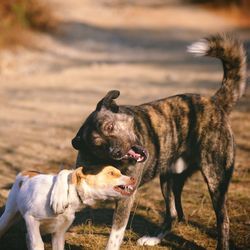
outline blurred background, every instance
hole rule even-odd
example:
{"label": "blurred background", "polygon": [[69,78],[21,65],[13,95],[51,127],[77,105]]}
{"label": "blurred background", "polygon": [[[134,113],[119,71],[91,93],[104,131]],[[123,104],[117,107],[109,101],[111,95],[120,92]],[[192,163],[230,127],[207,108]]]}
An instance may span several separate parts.
{"label": "blurred background", "polygon": [[[0,0],[0,150],[0,214],[3,210],[7,195],[17,173],[23,170],[32,169],[56,173],[61,169],[74,167],[77,152],[71,147],[71,140],[84,119],[94,109],[97,102],[111,89],[118,89],[122,92],[118,100],[118,104],[138,104],[180,93],[199,93],[205,95],[212,95],[220,85],[222,77],[222,68],[219,60],[208,58],[194,58],[185,52],[187,45],[209,34],[219,32],[230,32],[243,41],[248,52],[250,48],[250,1],[245,0],[71,0]],[[187,222],[176,225],[160,246],[144,248],[136,246],[136,241],[141,235],[156,232],[163,218],[164,204],[157,179],[143,187],[139,192],[128,227],[122,249],[214,249],[216,244],[215,220],[208,192],[201,175],[197,173],[188,181],[183,194],[183,204]],[[229,192],[229,212],[231,223],[231,249],[250,249],[250,165],[249,161],[250,143],[250,91],[248,90],[230,116],[237,145],[237,153],[234,177]],[[104,202],[91,209],[87,209],[79,214],[74,225],[66,235],[67,241],[66,249],[104,249],[109,234],[114,203]],[[25,228],[22,222],[10,230],[0,241],[0,250],[25,250]],[[47,249],[51,249],[49,238],[45,238]]]}

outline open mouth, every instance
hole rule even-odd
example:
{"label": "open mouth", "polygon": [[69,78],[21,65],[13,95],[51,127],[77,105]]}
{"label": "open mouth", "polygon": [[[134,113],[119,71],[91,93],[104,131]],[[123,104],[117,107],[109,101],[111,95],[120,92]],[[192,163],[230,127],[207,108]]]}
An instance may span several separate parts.
{"label": "open mouth", "polygon": [[135,188],[134,185],[117,185],[119,186],[115,186],[114,189],[116,191],[122,194],[122,195],[126,195],[126,196],[130,195],[134,192]]}
{"label": "open mouth", "polygon": [[136,161],[137,162],[143,162],[147,159],[148,155],[147,150],[142,147],[143,146],[136,145],[132,147],[122,159],[132,159]]}

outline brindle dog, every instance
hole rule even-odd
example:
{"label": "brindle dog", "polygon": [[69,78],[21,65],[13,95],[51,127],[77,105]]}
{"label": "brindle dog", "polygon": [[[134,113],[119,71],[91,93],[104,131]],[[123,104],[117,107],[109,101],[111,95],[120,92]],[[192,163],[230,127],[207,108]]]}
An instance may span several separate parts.
{"label": "brindle dog", "polygon": [[[96,109],[85,121],[72,141],[73,147],[78,150],[77,166],[84,164],[112,164],[121,169],[127,174],[136,176],[139,186],[151,180],[159,173],[162,192],[166,203],[166,212],[165,221],[161,231],[156,237],[143,237],[138,240],[139,245],[157,245],[171,229],[172,220],[177,216],[179,220],[183,220],[184,216],[181,201],[181,195],[186,179],[196,171],[200,170],[207,184],[217,221],[218,239],[217,249],[229,249],[229,221],[226,206],[226,195],[234,167],[235,149],[233,134],[229,122],[229,115],[234,105],[244,92],[246,83],[246,59],[243,45],[235,39],[225,35],[215,35],[202,40],[190,46],[187,51],[200,55],[206,55],[219,58],[223,62],[224,74],[221,88],[211,97],[204,97],[197,94],[182,94],[136,106],[118,106],[114,100],[119,96],[119,91],[110,91],[97,105]],[[125,230],[134,196],[117,202],[113,220],[112,232],[106,249],[111,250],[119,249]]]}

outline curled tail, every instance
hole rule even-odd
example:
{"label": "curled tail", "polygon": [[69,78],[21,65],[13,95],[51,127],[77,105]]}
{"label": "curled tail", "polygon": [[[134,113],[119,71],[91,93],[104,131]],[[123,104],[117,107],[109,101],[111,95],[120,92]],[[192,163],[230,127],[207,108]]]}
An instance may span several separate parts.
{"label": "curled tail", "polygon": [[228,35],[223,35],[219,34],[217,35],[213,35],[194,43],[188,47],[188,52],[193,53],[198,56],[209,56],[219,58],[222,62],[223,66],[224,74],[221,87],[215,94],[212,98],[217,104],[223,108],[226,113],[230,113],[233,107],[238,100],[243,94],[245,90],[246,86],[246,54],[244,49],[243,44],[236,39]]}

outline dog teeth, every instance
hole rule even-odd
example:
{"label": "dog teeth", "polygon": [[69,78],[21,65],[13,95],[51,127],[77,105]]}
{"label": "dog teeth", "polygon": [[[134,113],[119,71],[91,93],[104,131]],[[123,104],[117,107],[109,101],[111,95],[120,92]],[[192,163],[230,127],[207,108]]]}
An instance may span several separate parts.
{"label": "dog teeth", "polygon": [[142,156],[140,156],[137,160],[137,162],[139,162],[143,161],[144,157]]}
{"label": "dog teeth", "polygon": [[129,193],[132,191],[133,191],[133,187],[131,186],[125,186],[124,190]]}
{"label": "dog teeth", "polygon": [[130,193],[134,190],[133,186],[129,185],[128,186],[122,185],[118,186],[123,190],[128,193]]}
{"label": "dog teeth", "polygon": [[129,157],[129,155],[127,154],[123,157],[121,158],[126,159],[130,158]]}

